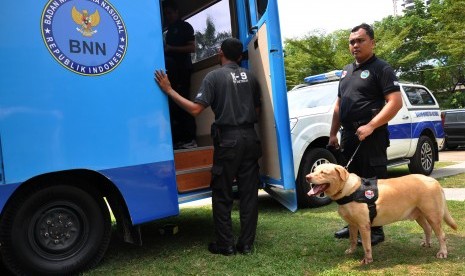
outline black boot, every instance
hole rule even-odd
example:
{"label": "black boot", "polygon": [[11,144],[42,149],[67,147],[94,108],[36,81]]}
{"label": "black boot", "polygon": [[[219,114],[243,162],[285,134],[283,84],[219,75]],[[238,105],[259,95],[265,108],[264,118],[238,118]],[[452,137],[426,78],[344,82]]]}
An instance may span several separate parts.
{"label": "black boot", "polygon": [[344,227],[336,232],[335,232],[334,236],[339,239],[345,238],[349,238],[350,235],[348,226],[346,226]]}
{"label": "black boot", "polygon": [[221,254],[225,256],[229,256],[237,254],[235,249],[234,246],[220,246],[215,242],[213,242],[208,245],[208,250],[213,254]]}
{"label": "black boot", "polygon": [[[373,246],[384,241],[385,239],[384,231],[383,230],[382,226],[377,226],[379,227],[371,227],[371,245]],[[360,236],[358,239],[358,244],[362,246],[362,242]]]}

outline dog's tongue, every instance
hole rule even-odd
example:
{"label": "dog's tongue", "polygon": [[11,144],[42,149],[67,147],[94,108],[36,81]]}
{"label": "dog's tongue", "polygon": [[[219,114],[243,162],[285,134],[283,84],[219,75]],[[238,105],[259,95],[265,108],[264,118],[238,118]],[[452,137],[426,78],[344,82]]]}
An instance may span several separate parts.
{"label": "dog's tongue", "polygon": [[321,185],[314,185],[308,193],[309,196],[313,196],[318,195],[322,193],[328,188],[329,184],[323,184]]}

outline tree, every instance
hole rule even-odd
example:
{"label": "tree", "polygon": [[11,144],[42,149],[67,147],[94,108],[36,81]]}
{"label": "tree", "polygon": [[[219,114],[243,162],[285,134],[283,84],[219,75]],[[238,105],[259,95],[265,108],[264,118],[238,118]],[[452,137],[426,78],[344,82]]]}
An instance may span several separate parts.
{"label": "tree", "polygon": [[465,81],[465,77],[463,68],[465,68],[465,48],[463,42],[465,39],[465,33],[464,28],[465,24],[465,0],[434,0],[431,4],[430,9],[432,18],[436,25],[436,32],[426,35],[425,40],[436,43],[438,54],[442,56],[444,60],[444,65],[448,67],[447,73],[448,73],[450,80],[449,91],[454,92],[458,84],[463,84]]}
{"label": "tree", "polygon": [[203,33],[198,31],[195,33],[196,43],[196,52],[194,57],[194,61],[199,61],[214,55],[217,53],[221,43],[225,38],[231,37],[231,32],[221,32],[217,33],[215,25],[211,17],[209,15],[206,20],[206,28]]}
{"label": "tree", "polygon": [[[331,71],[337,69],[342,69],[341,60],[345,60],[344,55],[338,54],[338,47],[336,41],[340,40],[341,33],[338,33],[327,35],[318,31],[314,31],[302,39],[286,39],[284,42],[286,77],[287,86],[290,88],[302,82],[304,78],[310,75]],[[348,52],[347,47],[346,48],[346,52]]]}
{"label": "tree", "polygon": [[[389,16],[374,24],[376,45],[375,52],[378,57],[387,61],[398,74],[400,79],[404,81],[423,84],[435,92],[446,92],[450,99],[442,106],[452,108],[465,106],[465,92],[454,92],[458,84],[465,82],[465,49],[463,45],[465,40],[465,0],[432,0],[429,6],[425,8],[424,1],[414,0],[414,9],[408,11],[402,16]],[[301,39],[286,40],[284,44],[286,73],[288,87],[301,82],[304,77],[313,74],[318,74],[337,69],[341,69],[344,65],[354,61],[348,50],[348,44],[349,30],[340,30],[327,35],[320,32],[314,31]]]}

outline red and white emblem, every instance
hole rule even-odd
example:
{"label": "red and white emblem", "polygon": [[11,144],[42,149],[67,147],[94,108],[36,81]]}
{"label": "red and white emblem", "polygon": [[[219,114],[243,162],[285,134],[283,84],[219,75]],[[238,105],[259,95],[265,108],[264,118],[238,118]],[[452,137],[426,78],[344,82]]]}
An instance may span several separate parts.
{"label": "red and white emblem", "polygon": [[375,195],[374,191],[372,190],[369,190],[365,191],[365,197],[369,199],[372,199]]}

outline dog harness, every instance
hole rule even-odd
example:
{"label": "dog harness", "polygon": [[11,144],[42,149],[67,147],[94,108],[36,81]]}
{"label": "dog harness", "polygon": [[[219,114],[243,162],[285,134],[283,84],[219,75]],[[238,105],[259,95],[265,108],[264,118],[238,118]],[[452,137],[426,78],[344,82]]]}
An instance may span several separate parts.
{"label": "dog harness", "polygon": [[338,200],[336,200],[337,204],[342,205],[346,204],[353,201],[361,203],[366,203],[368,207],[369,211],[370,223],[372,223],[377,214],[375,201],[378,199],[378,195],[377,178],[361,178],[362,185],[353,193]]}

